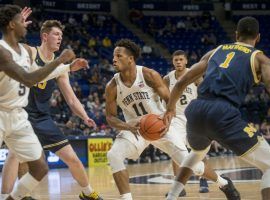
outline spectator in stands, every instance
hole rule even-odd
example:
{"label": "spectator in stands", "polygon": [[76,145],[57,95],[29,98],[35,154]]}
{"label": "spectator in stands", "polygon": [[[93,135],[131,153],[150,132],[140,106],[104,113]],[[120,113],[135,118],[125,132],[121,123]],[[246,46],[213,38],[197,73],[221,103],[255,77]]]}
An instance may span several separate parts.
{"label": "spectator in stands", "polygon": [[153,17],[151,17],[149,23],[148,24],[147,31],[148,31],[150,35],[155,36],[157,32],[157,26]]}
{"label": "spectator in stands", "polygon": [[142,55],[145,56],[151,56],[152,54],[152,47],[149,45],[145,44],[142,49]]}
{"label": "spectator in stands", "polygon": [[93,47],[89,48],[88,53],[88,54],[90,57],[91,58],[97,58],[98,56],[98,54]]}
{"label": "spectator in stands", "polygon": [[91,47],[89,48],[94,47],[97,45],[96,39],[93,37],[91,37],[88,42],[88,47]]}
{"label": "spectator in stands", "polygon": [[191,65],[197,62],[198,60],[198,56],[195,51],[192,51],[192,52],[189,57],[189,64]]}
{"label": "spectator in stands", "polygon": [[185,22],[181,19],[180,18],[176,25],[176,28],[179,30],[185,30],[186,28]]}
{"label": "spectator in stands", "polygon": [[133,23],[137,24],[143,17],[143,13],[141,11],[134,8],[133,7],[130,11],[129,16],[129,20]]}
{"label": "spectator in stands", "polygon": [[111,39],[107,36],[102,40],[102,43],[103,47],[107,48],[111,48],[112,47],[112,43]]}

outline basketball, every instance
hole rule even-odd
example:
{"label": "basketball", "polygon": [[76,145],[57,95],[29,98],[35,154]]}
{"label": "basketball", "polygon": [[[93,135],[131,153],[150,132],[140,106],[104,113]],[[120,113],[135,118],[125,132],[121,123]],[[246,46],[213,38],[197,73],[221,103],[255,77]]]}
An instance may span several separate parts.
{"label": "basketball", "polygon": [[157,140],[161,138],[160,134],[164,131],[166,127],[162,119],[160,119],[158,115],[152,114],[148,114],[144,116],[143,116],[140,121],[140,127],[139,131],[142,137],[147,140],[152,141]]}

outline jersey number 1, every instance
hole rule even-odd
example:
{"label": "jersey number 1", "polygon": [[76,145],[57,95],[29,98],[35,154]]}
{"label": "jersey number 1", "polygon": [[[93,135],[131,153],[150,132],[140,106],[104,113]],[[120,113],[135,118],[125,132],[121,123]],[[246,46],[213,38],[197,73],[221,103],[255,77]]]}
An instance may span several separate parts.
{"label": "jersey number 1", "polygon": [[132,104],[134,105],[132,106],[134,110],[135,111],[137,116],[140,116],[148,114],[143,105],[141,101],[139,104],[138,104],[142,112],[143,113],[140,113],[136,104]]}
{"label": "jersey number 1", "polygon": [[235,52],[230,52],[230,53],[226,55],[226,57],[225,61],[221,64],[220,65],[221,68],[228,68],[230,63],[233,58],[235,54]]}

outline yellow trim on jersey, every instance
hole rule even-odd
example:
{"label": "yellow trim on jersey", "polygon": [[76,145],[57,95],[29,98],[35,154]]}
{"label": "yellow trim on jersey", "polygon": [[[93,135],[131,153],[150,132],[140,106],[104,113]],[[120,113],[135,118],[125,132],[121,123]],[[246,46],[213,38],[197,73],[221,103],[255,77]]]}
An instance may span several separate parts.
{"label": "yellow trim on jersey", "polygon": [[46,59],[43,55],[40,50],[40,47],[37,47],[37,50],[39,54],[39,56],[44,63],[48,63],[52,62],[55,58],[55,55],[52,56],[54,57],[50,60]]}
{"label": "yellow trim on jersey", "polygon": [[261,52],[263,51],[257,50],[255,51],[251,54],[250,61],[251,68],[254,79],[254,81],[256,84],[260,82],[260,79],[257,75],[255,67],[255,58],[256,54]]}
{"label": "yellow trim on jersey", "polygon": [[260,144],[261,140],[262,140],[264,139],[260,136],[257,136],[258,140],[258,142],[252,147],[244,153],[241,155],[239,156],[242,157],[248,154],[249,153],[250,153],[256,149],[259,144]]}
{"label": "yellow trim on jersey", "polygon": [[57,146],[68,142],[68,141],[66,138],[65,140],[52,144],[43,146],[43,148],[48,148]]}
{"label": "yellow trim on jersey", "polygon": [[223,46],[221,45],[217,47],[210,56],[208,60],[209,61],[216,52],[218,50]]}

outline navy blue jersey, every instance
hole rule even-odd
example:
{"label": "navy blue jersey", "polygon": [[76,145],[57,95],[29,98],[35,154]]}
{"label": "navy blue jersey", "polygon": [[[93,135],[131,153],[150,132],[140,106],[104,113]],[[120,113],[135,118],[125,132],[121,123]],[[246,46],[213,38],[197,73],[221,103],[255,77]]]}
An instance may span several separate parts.
{"label": "navy blue jersey", "polygon": [[[33,118],[40,116],[48,115],[50,114],[50,110],[49,101],[51,97],[52,93],[56,87],[56,84],[54,79],[52,80],[51,80],[40,83],[37,84],[30,89],[28,106],[26,108],[27,113],[28,111],[29,117],[35,117]],[[35,59],[34,59],[38,66],[44,66],[45,62],[42,58],[42,56],[38,48],[35,49],[37,49],[37,53]]]}
{"label": "navy blue jersey", "polygon": [[251,87],[255,84],[259,82],[259,78],[257,77],[254,64],[254,60],[256,53],[261,52],[253,47],[246,44],[240,43],[234,43],[232,44],[226,44],[219,46],[215,52],[213,53],[208,62],[208,67],[203,81],[198,88],[198,96],[204,98],[219,98],[224,99],[228,101],[237,107],[241,106],[245,98]]}

